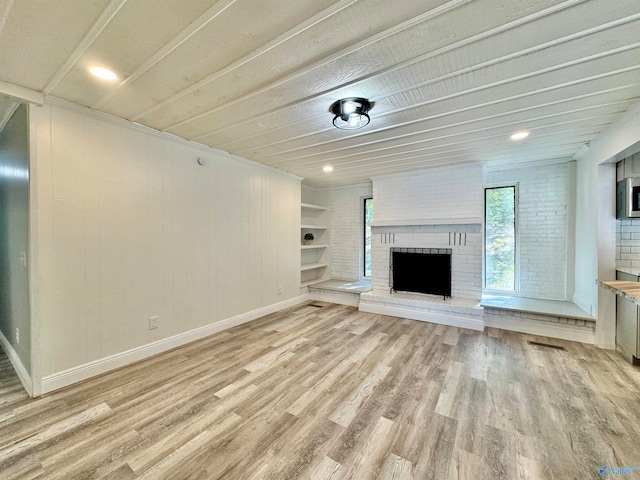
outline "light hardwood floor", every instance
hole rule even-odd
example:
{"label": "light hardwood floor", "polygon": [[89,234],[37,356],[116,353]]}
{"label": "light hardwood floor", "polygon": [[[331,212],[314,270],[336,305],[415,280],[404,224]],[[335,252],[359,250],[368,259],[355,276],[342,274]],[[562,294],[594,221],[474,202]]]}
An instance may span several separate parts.
{"label": "light hardwood floor", "polygon": [[[351,307],[321,304],[294,307],[35,400],[26,399],[4,356],[0,360],[0,478],[105,479],[406,479],[467,480],[500,479],[600,479],[599,467],[640,467],[640,369],[625,363],[617,354],[590,346],[557,340],[534,338],[564,346],[566,351],[529,345],[530,336],[493,329],[479,332],[359,312]],[[608,478],[640,478],[640,470],[626,475],[612,475]]]}

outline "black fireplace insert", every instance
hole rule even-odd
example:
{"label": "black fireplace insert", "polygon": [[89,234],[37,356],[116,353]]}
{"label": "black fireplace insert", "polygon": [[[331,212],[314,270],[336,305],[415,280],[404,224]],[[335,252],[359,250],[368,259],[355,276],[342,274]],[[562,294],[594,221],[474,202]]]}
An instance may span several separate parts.
{"label": "black fireplace insert", "polygon": [[392,247],[390,258],[390,283],[391,291],[401,291],[440,295],[447,297],[451,297],[451,260],[452,250],[444,248],[402,248]]}

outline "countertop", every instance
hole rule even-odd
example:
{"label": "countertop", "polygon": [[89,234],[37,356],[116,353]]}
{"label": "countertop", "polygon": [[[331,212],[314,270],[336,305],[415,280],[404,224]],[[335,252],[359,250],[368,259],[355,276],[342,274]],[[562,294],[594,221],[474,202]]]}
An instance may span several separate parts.
{"label": "countertop", "polygon": [[598,279],[597,281],[598,285],[616,294],[625,298],[638,305],[640,305],[640,282],[628,281],[603,281]]}

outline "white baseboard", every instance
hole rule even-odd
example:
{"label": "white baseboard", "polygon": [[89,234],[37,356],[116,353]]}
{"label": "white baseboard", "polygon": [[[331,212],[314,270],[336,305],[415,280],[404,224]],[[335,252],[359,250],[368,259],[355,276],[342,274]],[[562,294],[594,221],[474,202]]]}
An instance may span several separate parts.
{"label": "white baseboard", "polygon": [[0,330],[0,344],[5,352],[17,375],[23,385],[29,396],[33,396],[33,386],[31,377],[18,355],[11,344]]}
{"label": "white baseboard", "polygon": [[489,316],[485,316],[485,325],[489,327],[529,334],[543,336],[553,338],[590,344],[594,344],[594,331],[589,329],[582,328],[566,324],[561,324],[550,322],[543,322],[525,318]]}
{"label": "white baseboard", "polygon": [[112,370],[141,360],[163,352],[242,324],[289,307],[295,306],[308,300],[308,295],[303,295],[242,314],[208,325],[167,338],[122,352],[72,368],[43,377],[42,382],[42,393],[48,393]]}
{"label": "white baseboard", "polygon": [[309,295],[311,300],[327,302],[336,304],[352,306],[357,307],[360,302],[360,294],[332,292],[325,290],[312,290]]}
{"label": "white baseboard", "polygon": [[477,316],[477,318],[463,316],[455,313],[438,313],[427,311],[421,311],[399,306],[382,305],[374,303],[368,303],[361,298],[359,306],[359,310],[364,312],[380,314],[434,323],[475,330],[480,331],[484,331],[484,323],[481,316]]}

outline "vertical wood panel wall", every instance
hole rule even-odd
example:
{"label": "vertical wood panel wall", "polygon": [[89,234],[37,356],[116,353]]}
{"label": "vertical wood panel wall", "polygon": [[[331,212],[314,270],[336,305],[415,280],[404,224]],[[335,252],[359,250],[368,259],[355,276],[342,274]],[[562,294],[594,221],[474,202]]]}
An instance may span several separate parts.
{"label": "vertical wood panel wall", "polygon": [[[299,294],[299,258],[300,180],[278,172],[167,136],[142,131],[119,122],[55,106],[33,108],[36,150],[33,175],[37,175],[39,288],[42,376],[46,376],[290,299]],[[158,329],[149,330],[150,316],[158,316]],[[196,163],[199,156],[206,160],[205,167]]]}

